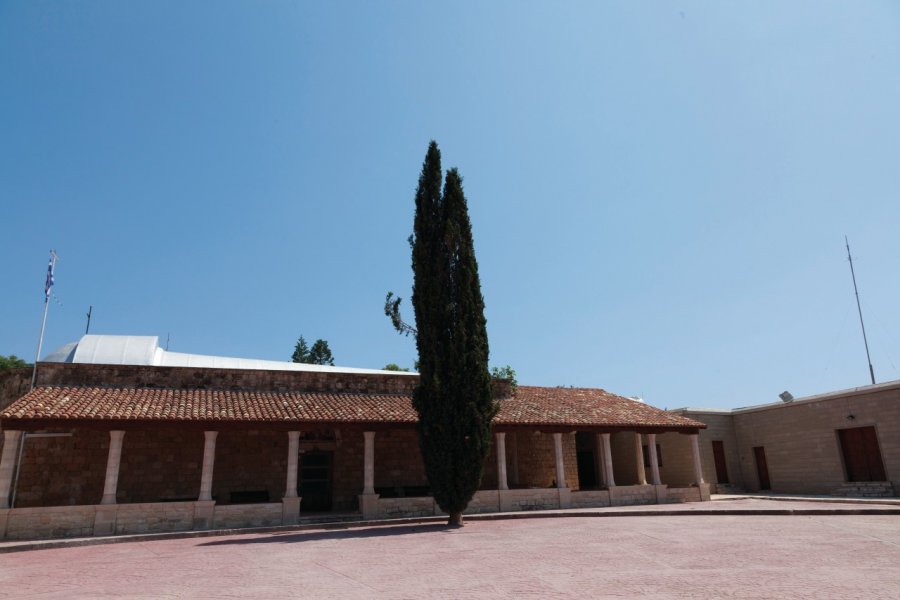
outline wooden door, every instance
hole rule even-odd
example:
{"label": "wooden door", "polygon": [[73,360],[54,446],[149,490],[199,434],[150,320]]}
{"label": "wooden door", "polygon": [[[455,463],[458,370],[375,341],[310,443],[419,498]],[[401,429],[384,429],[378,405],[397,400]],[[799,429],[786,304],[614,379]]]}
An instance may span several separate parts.
{"label": "wooden door", "polygon": [[753,450],[756,464],[760,490],[770,490],[771,488],[764,447],[754,447]]}
{"label": "wooden door", "polygon": [[838,431],[848,482],[861,481],[886,481],[886,476],[874,426],[867,426],[840,430]]}
{"label": "wooden door", "polygon": [[712,443],[716,473],[717,483],[724,484],[728,484],[729,482],[726,459],[724,449],[724,442],[715,439]]}

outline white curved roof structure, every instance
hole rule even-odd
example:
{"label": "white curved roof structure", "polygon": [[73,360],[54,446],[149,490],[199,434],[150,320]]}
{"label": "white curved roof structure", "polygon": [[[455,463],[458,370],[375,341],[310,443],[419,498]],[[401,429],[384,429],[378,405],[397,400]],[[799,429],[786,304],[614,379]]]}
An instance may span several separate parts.
{"label": "white curved roof structure", "polygon": [[134,365],[259,370],[303,371],[343,373],[416,375],[413,373],[299,363],[170,352],[161,348],[158,343],[158,337],[151,336],[85,335],[77,342],[67,344],[46,355],[42,362],[55,362],[89,364]]}

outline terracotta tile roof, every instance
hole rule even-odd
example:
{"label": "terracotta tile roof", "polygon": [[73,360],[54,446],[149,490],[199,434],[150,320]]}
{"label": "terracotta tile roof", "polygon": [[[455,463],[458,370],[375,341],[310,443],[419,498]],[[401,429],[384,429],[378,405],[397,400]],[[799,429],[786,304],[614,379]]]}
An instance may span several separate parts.
{"label": "terracotta tile roof", "polygon": [[[307,392],[268,392],[143,388],[69,387],[39,387],[11,404],[0,415],[3,427],[13,426],[15,420],[42,421],[133,421],[303,423],[414,424],[417,418],[409,395]],[[694,429],[705,425],[598,389],[544,388],[519,386],[516,397],[503,399],[494,424],[512,426],[521,425],[617,427],[634,426]]]}
{"label": "terracotta tile roof", "polygon": [[519,386],[515,397],[502,400],[501,409],[495,420],[496,425],[558,425],[605,426],[620,427],[641,425],[650,427],[691,428],[705,428],[703,423],[673,414],[634,400],[613,394],[601,389],[583,388],[555,388]]}

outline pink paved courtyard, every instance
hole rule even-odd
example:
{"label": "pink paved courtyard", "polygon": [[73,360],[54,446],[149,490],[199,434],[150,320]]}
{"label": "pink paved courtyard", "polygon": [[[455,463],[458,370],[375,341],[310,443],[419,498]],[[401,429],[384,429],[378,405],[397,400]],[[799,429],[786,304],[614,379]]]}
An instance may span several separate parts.
{"label": "pink paved courtyard", "polygon": [[551,518],[470,522],[464,529],[449,530],[440,525],[421,524],[136,542],[0,554],[0,596],[14,598],[630,598],[900,598],[900,517],[894,515],[722,516],[682,516]]}

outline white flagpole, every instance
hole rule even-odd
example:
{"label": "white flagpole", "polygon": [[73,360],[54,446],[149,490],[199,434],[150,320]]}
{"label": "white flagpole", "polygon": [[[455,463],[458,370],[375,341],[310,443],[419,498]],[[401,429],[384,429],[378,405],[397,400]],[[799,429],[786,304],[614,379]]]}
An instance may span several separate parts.
{"label": "white flagpole", "polygon": [[58,257],[55,250],[50,250],[50,259],[47,278],[45,286],[45,301],[39,339],[37,350],[33,367],[33,372],[31,381],[30,390],[33,390],[36,379],[37,364],[39,360],[47,317],[50,296],[53,283],[53,275]]}

